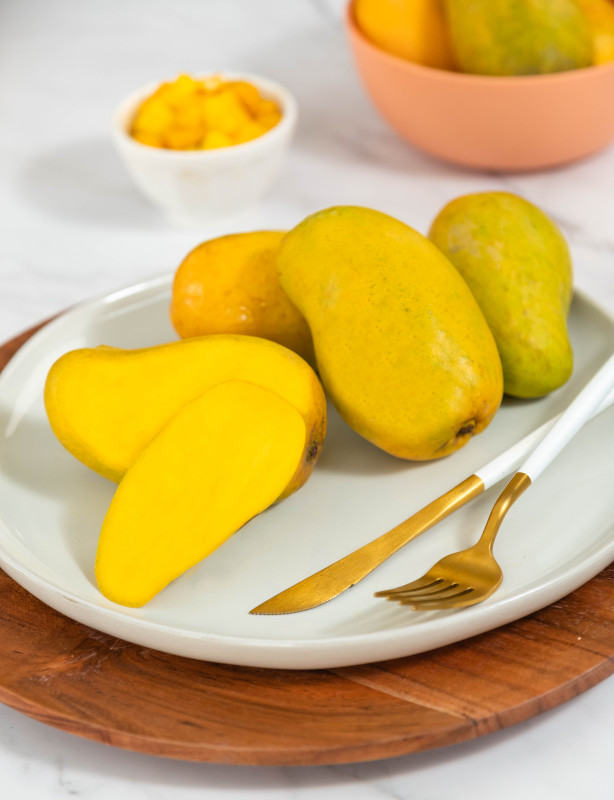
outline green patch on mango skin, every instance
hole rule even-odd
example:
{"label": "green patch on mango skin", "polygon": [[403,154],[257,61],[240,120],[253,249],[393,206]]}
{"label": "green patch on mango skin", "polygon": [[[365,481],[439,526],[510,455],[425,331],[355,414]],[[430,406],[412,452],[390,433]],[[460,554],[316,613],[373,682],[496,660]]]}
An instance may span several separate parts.
{"label": "green patch on mango skin", "polygon": [[451,261],[468,284],[482,310],[495,337],[503,366],[505,393],[520,398],[542,397],[563,385],[570,377],[573,367],[573,355],[567,329],[567,320],[573,289],[573,273],[570,253],[565,240],[555,223],[536,206],[513,194],[501,192],[482,192],[459,197],[445,206],[433,221],[429,234],[430,239]]}
{"label": "green patch on mango skin", "polygon": [[453,49],[461,71],[474,74],[497,76],[531,75],[561,72],[591,66],[594,61],[592,30],[585,15],[574,0],[444,0]]}

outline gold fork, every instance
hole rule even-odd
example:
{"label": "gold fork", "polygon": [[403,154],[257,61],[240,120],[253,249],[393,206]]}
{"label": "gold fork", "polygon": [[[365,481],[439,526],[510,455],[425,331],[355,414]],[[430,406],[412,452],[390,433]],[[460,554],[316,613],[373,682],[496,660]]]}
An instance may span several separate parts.
{"label": "gold fork", "polygon": [[493,554],[493,545],[503,520],[512,505],[551,462],[589,418],[614,385],[614,354],[608,360],[578,395],[515,474],[495,503],[482,535],[476,544],[468,549],[448,555],[439,561],[420,578],[397,588],[377,592],[374,597],[382,597],[411,607],[416,610],[435,610],[467,607],[482,601],[494,593],[502,582],[503,574]]}

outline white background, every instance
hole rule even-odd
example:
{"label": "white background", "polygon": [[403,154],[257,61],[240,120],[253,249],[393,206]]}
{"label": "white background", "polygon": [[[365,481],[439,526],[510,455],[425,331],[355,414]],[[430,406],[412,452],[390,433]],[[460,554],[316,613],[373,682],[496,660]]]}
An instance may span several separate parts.
{"label": "white background", "polygon": [[[175,269],[188,250],[207,237],[236,230],[290,227],[312,211],[340,202],[370,206],[396,216],[424,232],[442,205],[462,192],[506,188],[538,204],[558,222],[571,245],[578,286],[614,313],[614,147],[565,169],[519,176],[470,172],[434,161],[400,141],[376,115],[358,83],[341,23],[343,0],[140,0],[96,2],[85,0],[3,0],[0,9],[0,220],[0,337],[3,341],[79,300]],[[309,768],[251,768],[181,763],[131,753],[72,737],[0,706],[0,771],[3,797],[38,800],[73,797],[166,800],[184,798],[352,798],[356,800],[496,797],[503,800],[521,797],[563,800],[611,798],[614,682],[611,678],[565,705],[518,726],[471,743],[370,764]],[[298,98],[300,119],[297,134],[283,174],[265,201],[239,222],[206,231],[176,230],[136,193],[114,152],[109,137],[110,114],[120,98],[142,84],[170,78],[182,71],[203,73],[222,69],[254,71],[284,83]]]}

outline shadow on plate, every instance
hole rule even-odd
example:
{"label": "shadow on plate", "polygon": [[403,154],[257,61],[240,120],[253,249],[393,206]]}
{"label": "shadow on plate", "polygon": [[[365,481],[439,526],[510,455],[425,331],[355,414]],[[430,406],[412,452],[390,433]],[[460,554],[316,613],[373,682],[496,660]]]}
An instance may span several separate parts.
{"label": "shadow on plate", "polygon": [[397,458],[378,448],[360,436],[349,427],[329,403],[328,412],[328,428],[321,455],[316,466],[318,472],[328,471],[340,474],[362,476],[396,474],[410,471],[419,468],[422,462],[411,462]]}

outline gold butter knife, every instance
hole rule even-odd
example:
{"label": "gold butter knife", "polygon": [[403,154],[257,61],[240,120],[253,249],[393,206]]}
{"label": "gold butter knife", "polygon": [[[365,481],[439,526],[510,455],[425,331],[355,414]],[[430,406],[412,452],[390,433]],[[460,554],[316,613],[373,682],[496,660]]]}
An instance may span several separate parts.
{"label": "gold butter knife", "polygon": [[[552,427],[560,415],[557,415],[501,454],[450,490],[427,505],[411,517],[373,541],[270,598],[250,611],[251,614],[279,614],[299,612],[313,608],[332,599],[361,580],[384,561],[406,544],[484,491],[512,473]],[[600,414],[614,402],[614,392],[610,392],[593,416]]]}

